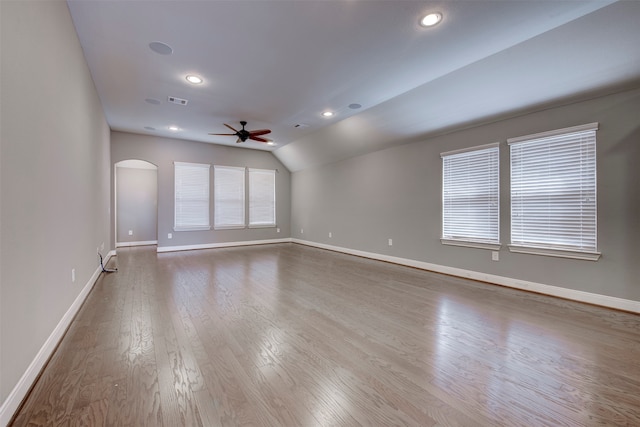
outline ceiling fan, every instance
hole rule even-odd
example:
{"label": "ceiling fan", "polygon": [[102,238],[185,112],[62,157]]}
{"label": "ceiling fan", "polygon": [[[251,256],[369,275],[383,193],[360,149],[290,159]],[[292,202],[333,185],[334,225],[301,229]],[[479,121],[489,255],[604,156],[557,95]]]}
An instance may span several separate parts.
{"label": "ceiling fan", "polygon": [[261,135],[265,135],[271,133],[271,130],[267,129],[261,129],[250,131],[245,129],[246,121],[240,121],[242,128],[241,130],[237,130],[231,126],[225,123],[224,125],[233,131],[235,133],[221,134],[209,133],[209,135],[224,136],[237,136],[238,138],[236,142],[239,143],[244,142],[248,139],[264,143],[273,142],[269,139],[261,137]]}

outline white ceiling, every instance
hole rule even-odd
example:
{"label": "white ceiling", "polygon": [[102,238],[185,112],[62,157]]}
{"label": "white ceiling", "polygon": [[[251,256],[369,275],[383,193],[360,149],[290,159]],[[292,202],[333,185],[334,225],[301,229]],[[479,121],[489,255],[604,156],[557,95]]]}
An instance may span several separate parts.
{"label": "white ceiling", "polygon": [[[240,129],[239,120],[248,120],[247,129],[269,128],[276,147],[246,141],[243,147],[270,150],[292,171],[379,149],[449,129],[612,88],[635,85],[640,79],[640,2],[604,0],[471,0],[467,1],[339,0],[132,1],[68,0],[68,4],[110,127],[116,130],[236,146],[235,137],[213,137],[207,133],[228,133],[223,122]],[[418,25],[419,16],[431,11],[443,12],[443,22],[428,30]],[[173,47],[172,55],[159,55],[148,46],[157,40]],[[206,81],[197,87],[185,81],[186,74],[198,74]],[[185,107],[167,102],[168,95],[189,100]],[[338,113],[328,120],[320,115],[326,108]],[[179,126],[180,132],[169,131],[169,125]],[[360,109],[348,108],[351,103],[362,104]],[[158,99],[157,105],[144,101]]]}

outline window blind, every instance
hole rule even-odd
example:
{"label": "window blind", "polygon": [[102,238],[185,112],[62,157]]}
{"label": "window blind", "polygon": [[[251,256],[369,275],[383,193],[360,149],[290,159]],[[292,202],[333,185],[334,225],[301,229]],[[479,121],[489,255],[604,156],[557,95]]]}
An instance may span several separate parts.
{"label": "window blind", "polygon": [[443,164],[443,205],[442,240],[464,241],[494,244],[499,244],[499,144],[491,144],[463,151],[441,153]]}
{"label": "window blind", "polygon": [[511,158],[511,244],[520,246],[561,250],[597,252],[596,159],[596,132],[598,123],[523,137],[509,139]]}
{"label": "window blind", "polygon": [[206,164],[201,164],[178,162],[174,162],[175,177],[174,194],[175,198],[174,203],[174,231],[188,230],[209,229],[210,225],[209,207],[210,201],[209,197],[210,165]]}
{"label": "window blind", "polygon": [[275,201],[275,170],[249,169],[249,225],[256,227],[276,226],[275,209],[276,205]]}
{"label": "window blind", "polygon": [[241,167],[214,166],[214,228],[236,228],[245,226],[245,169]]}

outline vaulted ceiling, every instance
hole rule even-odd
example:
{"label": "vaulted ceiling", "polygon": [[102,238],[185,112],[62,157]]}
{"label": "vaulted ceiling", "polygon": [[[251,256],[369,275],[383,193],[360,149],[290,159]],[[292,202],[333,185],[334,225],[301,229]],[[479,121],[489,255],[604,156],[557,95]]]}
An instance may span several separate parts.
{"label": "vaulted ceiling", "polygon": [[[224,122],[239,130],[241,119],[248,122],[247,129],[268,128],[275,146],[248,141],[242,147],[272,151],[289,169],[293,171],[419,139],[451,129],[601,93],[640,85],[640,2],[605,0],[478,0],[460,1],[344,0],[129,1],[71,0],[67,2],[110,127],[116,130],[236,146],[236,137],[208,135],[229,132]],[[431,29],[419,26],[419,19],[428,12],[441,12],[443,20]],[[186,75],[199,75],[204,81],[198,85],[187,82]],[[169,97],[187,100],[186,106],[169,102]],[[324,111],[334,111],[334,117],[322,117]]]}

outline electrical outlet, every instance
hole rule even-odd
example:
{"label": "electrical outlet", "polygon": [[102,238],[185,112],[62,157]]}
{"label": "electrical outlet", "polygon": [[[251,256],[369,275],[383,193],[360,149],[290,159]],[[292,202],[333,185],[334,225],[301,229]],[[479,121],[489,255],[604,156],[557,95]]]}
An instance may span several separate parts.
{"label": "electrical outlet", "polygon": [[329,238],[332,238],[332,232],[329,232]]}
{"label": "electrical outlet", "polygon": [[276,229],[277,233],[280,233],[280,228],[278,228]]}
{"label": "electrical outlet", "polygon": [[492,261],[499,261],[499,252],[497,251],[492,251]]}
{"label": "electrical outlet", "polygon": [[167,237],[168,239],[172,239],[172,233],[168,233]]}
{"label": "electrical outlet", "polygon": [[304,231],[302,228],[300,231],[300,234],[303,234],[304,232]]}
{"label": "electrical outlet", "polygon": [[75,282],[76,278],[76,275],[75,268],[71,270],[71,276],[72,282]]}
{"label": "electrical outlet", "polygon": [[133,234],[133,230],[129,230],[128,233],[129,236],[132,236]]}
{"label": "electrical outlet", "polygon": [[388,246],[392,246],[393,244],[393,242],[391,238],[389,238],[388,241]]}

